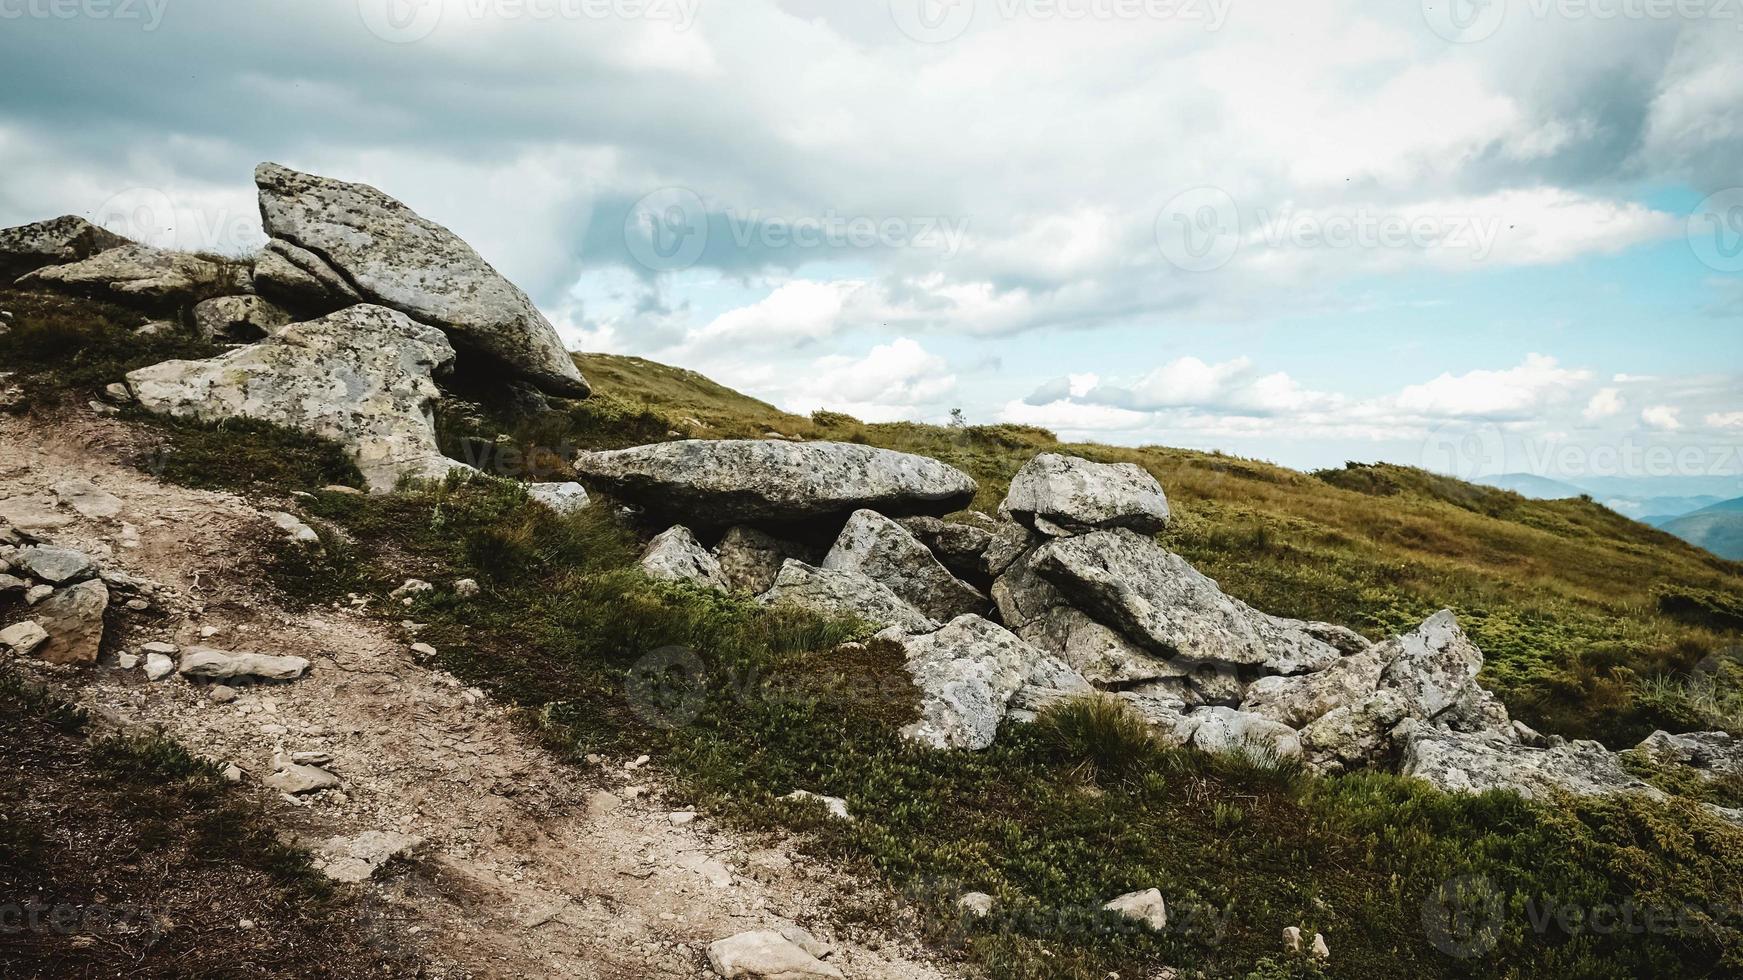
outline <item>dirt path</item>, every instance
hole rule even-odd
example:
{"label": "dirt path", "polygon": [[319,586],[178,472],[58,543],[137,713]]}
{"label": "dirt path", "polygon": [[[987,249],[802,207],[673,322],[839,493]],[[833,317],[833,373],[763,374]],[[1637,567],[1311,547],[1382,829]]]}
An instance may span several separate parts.
{"label": "dirt path", "polygon": [[[113,652],[96,668],[55,671],[78,700],[122,724],[156,726],[191,749],[235,765],[287,832],[311,842],[375,830],[421,837],[411,863],[372,882],[405,916],[393,935],[422,951],[443,975],[491,977],[666,978],[711,976],[703,953],[711,941],[749,929],[801,927],[832,948],[828,961],[856,980],[941,977],[911,938],[837,929],[827,920],[831,897],[856,887],[805,858],[712,827],[706,813],[685,824],[658,800],[658,760],[629,771],[620,760],[601,760],[593,772],[559,764],[524,736],[499,705],[448,675],[413,663],[410,634],[350,608],[287,613],[252,589],[253,543],[273,530],[261,510],[289,506],[289,499],[257,506],[236,496],[168,486],[120,463],[145,437],[117,420],[81,415],[48,423],[0,415],[0,518],[158,584],[150,609],[121,614],[117,648],[135,652],[151,640],[303,657],[314,667],[294,683],[240,688],[234,702],[222,704],[180,677],[150,683],[141,668],[121,669]],[[293,799],[260,786],[278,752],[327,752],[343,787]],[[122,502],[114,517],[83,517],[59,501],[54,486],[68,480],[88,480]]]}

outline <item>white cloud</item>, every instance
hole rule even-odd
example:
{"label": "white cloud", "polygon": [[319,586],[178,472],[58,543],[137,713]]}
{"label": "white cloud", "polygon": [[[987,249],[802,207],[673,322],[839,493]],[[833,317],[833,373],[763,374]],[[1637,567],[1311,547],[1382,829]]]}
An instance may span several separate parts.
{"label": "white cloud", "polygon": [[1743,429],[1743,411],[1735,411],[1720,413],[1708,413],[1703,420],[1708,427],[1720,429]]}
{"label": "white cloud", "polygon": [[1529,418],[1546,405],[1563,399],[1577,386],[1591,379],[1592,371],[1561,368],[1556,358],[1533,353],[1519,366],[1503,370],[1477,370],[1458,375],[1444,373],[1430,382],[1405,387],[1396,398],[1399,408],[1429,417],[1507,419]]}
{"label": "white cloud", "polygon": [[1621,397],[1619,389],[1611,387],[1601,389],[1593,395],[1582,412],[1582,417],[1588,421],[1595,421],[1615,416],[1626,408],[1626,400]]}
{"label": "white cloud", "polygon": [[1675,431],[1681,428],[1682,424],[1678,417],[1681,411],[1678,407],[1663,405],[1652,405],[1643,409],[1641,413],[1641,419],[1644,424],[1651,428],[1663,431]]}
{"label": "white cloud", "polygon": [[938,418],[948,409],[942,402],[953,393],[958,380],[944,359],[928,352],[917,341],[899,337],[890,343],[873,346],[864,356],[828,355],[793,368],[726,366],[720,375],[732,383],[745,383],[786,410],[806,414],[821,408],[844,412],[870,422]]}

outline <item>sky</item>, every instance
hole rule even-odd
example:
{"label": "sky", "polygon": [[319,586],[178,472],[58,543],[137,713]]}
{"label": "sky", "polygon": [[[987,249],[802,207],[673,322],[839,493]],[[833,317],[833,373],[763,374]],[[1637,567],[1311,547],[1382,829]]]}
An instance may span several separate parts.
{"label": "sky", "polygon": [[795,412],[829,408],[867,419],[1039,424],[1071,439],[1215,449],[1305,469],[1384,459],[1468,477],[1523,471],[1570,480],[1649,476],[1690,492],[1743,493],[1743,4],[1730,0],[745,0],[0,0],[0,226],[73,212],[154,244],[244,253],[263,241],[250,174],[262,159],[378,187],[454,230],[530,294],[574,349],[636,354],[688,367]]}

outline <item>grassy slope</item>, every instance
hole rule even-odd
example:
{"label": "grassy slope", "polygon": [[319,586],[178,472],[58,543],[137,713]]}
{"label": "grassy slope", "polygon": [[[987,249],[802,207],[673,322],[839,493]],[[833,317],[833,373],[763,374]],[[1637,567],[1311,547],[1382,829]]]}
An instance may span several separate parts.
{"label": "grassy slope", "polygon": [[974,507],[991,512],[1017,468],[1037,451],[1050,450],[1144,466],[1165,486],[1178,519],[1164,540],[1238,596],[1274,613],[1342,623],[1377,637],[1408,629],[1439,608],[1451,606],[1489,656],[1485,679],[1521,717],[1550,731],[1628,746],[1655,727],[1743,726],[1736,704],[1684,697],[1674,684],[1645,684],[1649,677],[1677,678],[1740,644],[1737,624],[1661,612],[1664,596],[1743,602],[1743,564],[1725,561],[1583,498],[1540,501],[1403,467],[1377,464],[1306,474],[1256,461],[1161,447],[1121,448],[1087,444],[1059,444],[1045,431],[1009,425],[958,429],[907,424],[863,425],[844,417],[802,420],[687,372],[611,355],[587,355],[578,359],[603,396],[663,414],[688,433],[677,417],[691,415],[711,428],[694,434],[756,435],[769,428],[810,438],[848,439],[935,456],[963,468],[981,481]]}

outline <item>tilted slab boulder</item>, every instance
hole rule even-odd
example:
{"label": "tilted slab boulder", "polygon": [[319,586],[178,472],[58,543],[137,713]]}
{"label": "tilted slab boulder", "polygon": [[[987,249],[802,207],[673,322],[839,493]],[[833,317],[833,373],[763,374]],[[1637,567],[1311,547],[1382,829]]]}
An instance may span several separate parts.
{"label": "tilted slab boulder", "polygon": [[717,526],[760,521],[799,521],[845,515],[865,507],[890,516],[949,513],[969,502],[975,490],[975,481],[957,469],[927,457],[847,443],[764,440],[684,440],[611,451],[579,453],[574,464],[578,474],[623,499],[700,524]]}
{"label": "tilted slab boulder", "polygon": [[966,580],[977,580],[986,575],[986,552],[993,542],[999,523],[977,512],[967,512],[965,521],[947,521],[931,516],[916,516],[899,519],[898,523],[936,556],[939,561],[954,574]]}
{"label": "tilted slab boulder", "polygon": [[928,549],[899,524],[873,510],[863,509],[854,512],[820,565],[824,568],[858,572],[876,580],[930,618],[943,622],[961,615],[986,613],[990,604],[987,598],[949,572]]}
{"label": "tilted slab boulder", "polygon": [[761,604],[798,606],[826,615],[853,616],[880,627],[895,627],[907,633],[924,633],[938,629],[938,623],[921,613],[883,585],[860,573],[816,567],[790,558],[783,565],[772,587],[757,599]]}
{"label": "tilted slab boulder", "polygon": [[724,591],[728,586],[716,558],[701,545],[690,530],[680,525],[670,528],[651,539],[638,564],[649,577],[665,581],[689,582],[705,588]]}
{"label": "tilted slab boulder", "polygon": [[1032,458],[1017,472],[999,509],[1001,514],[1019,521],[1046,535],[1059,536],[1118,527],[1148,532],[1164,530],[1170,517],[1166,495],[1157,480],[1142,468],[1130,463],[1106,464],[1055,453],[1042,453]]}
{"label": "tilted slab boulder", "polygon": [[44,267],[77,262],[109,249],[129,244],[129,240],[77,216],[66,215],[61,217],[0,230],[0,284],[9,284],[18,277]]}
{"label": "tilted slab boulder", "polygon": [[70,264],[45,267],[18,278],[17,285],[27,288],[45,288],[109,300],[152,310],[165,310],[191,303],[213,292],[240,292],[250,288],[244,267],[218,263],[187,253],[164,250],[131,242]]}
{"label": "tilted slab boulder", "polygon": [[[272,163],[262,163],[255,173],[264,225],[269,237],[293,245],[296,251],[276,250],[269,276],[291,276],[300,289],[335,277],[365,301],[395,309],[421,322],[442,328],[463,352],[482,354],[553,394],[584,398],[590,391],[554,329],[523,292],[503,277],[462,239],[373,187],[303,173]],[[288,272],[287,267],[301,271],[300,279]]]}
{"label": "tilted slab boulder", "polygon": [[373,492],[391,492],[401,477],[438,478],[463,466],[438,451],[431,405],[439,395],[431,376],[451,364],[454,352],[441,332],[384,307],[360,305],[311,321],[293,324],[259,343],[204,360],[174,360],[129,372],[129,384],[142,407],[157,413],[212,422],[233,418],[258,419],[331,439],[347,449]]}
{"label": "tilted slab boulder", "polygon": [[1484,660],[1482,651],[1464,634],[1451,610],[1441,610],[1413,631],[1381,644],[1380,654],[1386,664],[1379,687],[1397,689],[1404,697],[1411,714],[1418,718],[1432,719],[1453,706],[1473,689]]}
{"label": "tilted slab boulder", "polygon": [[1066,696],[1091,693],[1090,686],[1062,663],[980,616],[964,614],[931,634],[906,637],[888,631],[879,637],[896,641],[903,647],[909,671],[921,693],[922,718],[902,730],[906,737],[936,748],[980,750],[993,744],[999,724],[1020,692],[1028,695],[1021,703],[1031,709],[1048,699],[1047,694]]}

